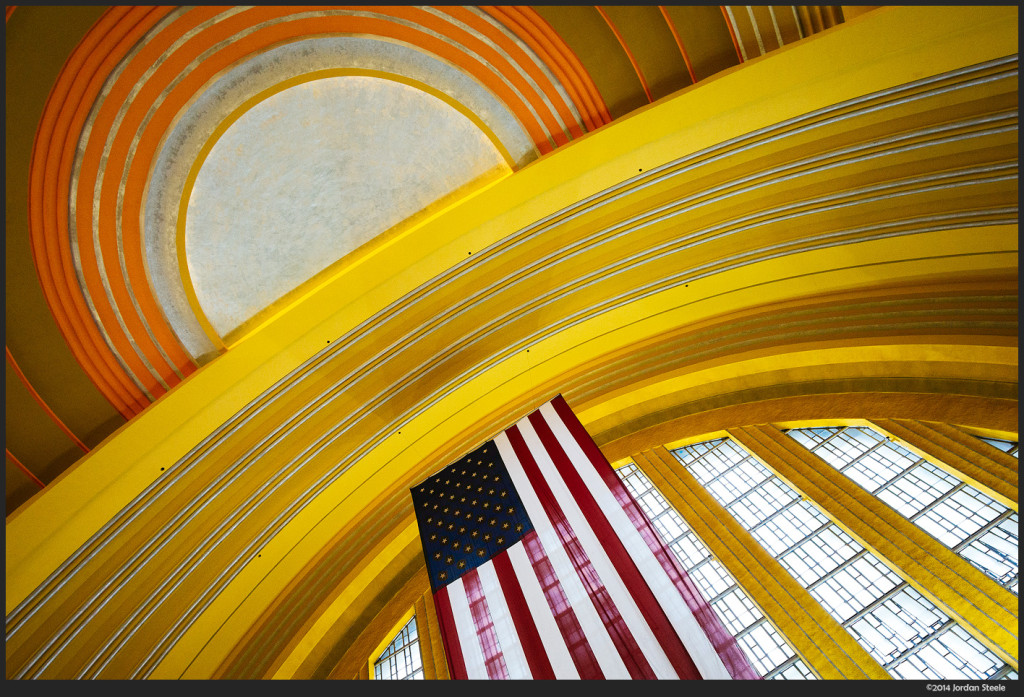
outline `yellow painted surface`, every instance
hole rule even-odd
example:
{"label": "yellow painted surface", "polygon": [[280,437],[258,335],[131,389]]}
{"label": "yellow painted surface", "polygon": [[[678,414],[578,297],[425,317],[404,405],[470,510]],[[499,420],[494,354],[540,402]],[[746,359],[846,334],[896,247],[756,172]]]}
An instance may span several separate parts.
{"label": "yellow painted surface", "polygon": [[[7,521],[7,613],[78,547],[203,438],[312,355],[381,308],[510,233],[654,165],[844,99],[1016,51],[1016,8],[885,8],[851,25],[710,81],[555,152],[397,236],[342,269],[172,391],[60,478],[48,492]],[[307,505],[261,548],[261,564],[249,564],[227,585],[158,666],[158,677],[209,676],[255,621],[337,532],[424,463],[425,454],[445,452],[455,434],[473,433],[483,419],[521,398],[556,388],[563,378],[608,354],[692,321],[749,306],[821,292],[869,286],[897,278],[919,278],[970,273],[1004,273],[1017,267],[1015,225],[929,232],[902,239],[882,239],[766,259],[639,299],[553,333],[436,399],[397,433],[391,433]],[[341,595],[284,656],[278,675],[293,675],[345,604]],[[408,527],[343,595],[396,570],[396,556],[414,533]],[[254,443],[261,433],[242,431],[236,450]],[[329,377],[313,375],[303,388],[322,388]],[[956,38],[969,21],[973,40],[964,46]],[[621,205],[626,212],[640,204],[628,198]],[[878,45],[892,47],[886,53],[867,49]],[[390,252],[417,249],[411,257]],[[367,388],[352,398],[375,395]]]}
{"label": "yellow painted surface", "polygon": [[[966,433],[946,424],[930,424],[914,421],[887,419],[880,419],[869,423],[868,427],[894,438],[910,451],[980,490],[1014,511],[1019,511],[1018,481],[1019,471],[1017,458],[993,448],[989,454],[984,453],[986,444]],[[1012,439],[1020,437],[1015,434]]]}

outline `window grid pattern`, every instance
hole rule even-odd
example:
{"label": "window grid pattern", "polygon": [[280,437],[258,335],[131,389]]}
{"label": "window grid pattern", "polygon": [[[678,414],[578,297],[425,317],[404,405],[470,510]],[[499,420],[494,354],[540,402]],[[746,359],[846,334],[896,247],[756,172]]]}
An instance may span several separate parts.
{"label": "window grid pattern", "polygon": [[726,627],[734,636],[760,675],[767,679],[816,679],[815,675],[799,657],[774,626],[739,586],[734,578],[711,554],[703,542],[671,506],[646,475],[632,463],[618,469],[617,473],[668,547],[673,551],[683,567],[707,599]]}
{"label": "window grid pattern", "polygon": [[[1009,676],[1014,670],[964,630],[852,538],[732,440],[720,439],[673,451],[677,458],[714,497],[738,520],[757,520],[746,528],[861,644],[894,677],[920,679],[996,679]],[[766,514],[761,506],[767,490],[780,502],[777,510]],[[785,538],[778,532],[790,524]],[[827,439],[818,433],[819,443]]]}
{"label": "window grid pattern", "polygon": [[[828,427],[790,430],[789,435],[837,469],[1012,592],[1017,594],[1019,579],[1017,513],[960,479],[912,453],[903,446],[868,428],[860,427]],[[1008,447],[1016,444],[1001,441]]]}
{"label": "window grid pattern", "polygon": [[399,632],[394,639],[374,663],[374,674],[376,679],[387,680],[397,680],[424,679],[422,660],[419,643],[415,615]]}

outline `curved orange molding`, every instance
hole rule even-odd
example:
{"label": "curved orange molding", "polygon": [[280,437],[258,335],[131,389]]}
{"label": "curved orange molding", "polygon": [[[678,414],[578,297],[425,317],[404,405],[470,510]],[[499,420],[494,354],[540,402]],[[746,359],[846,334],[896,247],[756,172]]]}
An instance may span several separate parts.
{"label": "curved orange molding", "polygon": [[[446,21],[424,9],[411,6],[397,5],[386,9],[386,14],[402,19],[414,21],[448,38],[458,42],[481,57],[489,67],[493,66],[499,74],[511,82],[525,98],[535,91],[503,56],[490,45],[451,22]],[[538,96],[534,99],[527,98],[527,104],[537,115],[544,130],[543,141],[554,140],[557,147],[568,142],[563,129],[542,99]],[[478,25],[479,21],[474,17],[473,25]],[[540,143],[535,141],[539,148]]]}
{"label": "curved orange molding", "polygon": [[690,60],[680,37],[664,6],[658,6],[661,13],[673,36],[683,58],[692,82],[696,83],[696,77]]}
{"label": "curved orange molding", "polygon": [[740,47],[736,33],[736,31],[729,17],[725,6],[719,6],[727,27],[740,63],[745,62]]}
{"label": "curved orange molding", "polygon": [[552,133],[557,145],[565,144],[570,139],[565,136],[566,129],[572,138],[582,137],[583,131],[577,117],[571,111],[562,95],[526,52],[504,32],[465,7],[454,6],[445,9],[450,16],[474,28],[504,50],[514,62],[527,72],[550,103],[564,124],[564,128],[558,125]]}
{"label": "curved orange molding", "polygon": [[16,6],[11,5],[13,6],[6,6],[6,11],[5,24],[7,20],[8,22],[16,7]]}
{"label": "curved orange molding", "polygon": [[511,30],[534,51],[555,75],[566,89],[581,115],[588,130],[593,130],[611,121],[610,116],[597,88],[577,57],[547,22],[531,8],[526,6],[483,6],[482,9]]}
{"label": "curved orange molding", "polygon": [[12,454],[10,450],[5,448],[7,458],[9,459],[21,470],[41,488],[45,488],[45,484],[40,480]]}
{"label": "curved orange molding", "polygon": [[[142,88],[127,111],[113,140],[105,170],[102,160],[104,145],[114,126],[118,111],[155,61],[172,46],[177,37],[196,28],[200,23],[214,17],[225,9],[202,7],[184,14],[144,44],[123,69],[93,120],[91,134],[82,157],[79,179],[76,225],[78,231],[79,253],[86,285],[94,299],[107,299],[98,265],[102,259],[113,299],[130,333],[123,340],[111,305],[104,303],[100,313],[103,324],[117,344],[119,352],[128,351],[134,358],[135,350],[126,340],[132,340],[169,387],[178,382],[175,368],[186,376],[197,368],[166,322],[146,278],[140,226],[129,212],[129,191],[145,187],[145,177],[138,182],[129,177],[126,182],[122,224],[122,239],[127,279],[121,273],[116,234],[117,219],[116,208],[125,161],[139,157],[130,144],[145,111],[159,92],[153,92],[151,80]],[[147,368],[138,361],[131,364],[135,371],[143,370],[148,378],[147,387],[155,398],[165,391]],[[101,175],[100,201],[96,212],[99,232],[93,230],[93,191]],[[96,258],[95,237],[99,240],[100,259]],[[131,302],[134,295],[141,317]],[[147,325],[153,333],[152,339],[146,329]],[[141,216],[141,204],[135,216]]]}
{"label": "curved orange molding", "polygon": [[[120,265],[116,259],[105,258],[104,262],[108,271],[107,278],[126,327],[126,337],[108,303],[95,301],[105,296],[101,285],[93,296],[94,306],[101,319],[101,325],[113,342],[121,359],[152,399],[159,398],[167,388],[156,379],[143,357],[159,371],[165,365],[159,355],[154,356],[148,335],[133,310],[130,298],[118,297],[120,275]],[[146,8],[147,14],[118,41],[83,87],[84,93],[78,101],[64,132],[68,135],[57,166],[54,185],[56,189],[48,194],[48,198],[63,198],[70,189],[78,136],[81,132],[108,75],[151,26],[145,19],[158,20],[169,11],[158,8]],[[78,280],[71,264],[66,263],[71,259],[68,208],[62,205],[57,208],[56,226],[67,286],[77,288]],[[86,259],[91,251],[91,236],[86,229],[79,231],[79,250],[86,249]],[[92,206],[88,205],[85,211],[79,210],[78,220],[90,214]],[[83,275],[87,275],[90,265],[83,258],[82,265]],[[84,189],[91,192],[80,180],[79,195]],[[73,295],[76,304],[80,303],[81,293]],[[140,346],[138,352],[132,344]],[[76,87],[83,81],[76,81]]]}
{"label": "curved orange molding", "polygon": [[602,10],[600,6],[595,6],[595,8],[604,20],[615,36],[618,42],[626,54],[638,77],[645,94],[650,102],[654,101],[645,78],[634,56],[622,36],[606,13]]}
{"label": "curved orange molding", "polygon": [[[80,93],[73,103],[70,95],[76,82],[83,89],[103,56],[110,51],[118,36],[128,32],[140,16],[150,13],[147,8],[133,9],[115,7],[105,12],[68,59],[46,103],[36,135],[30,169],[29,196],[29,230],[34,262],[47,303],[74,356],[108,399],[123,416],[129,418],[143,409],[148,400],[125,373],[90,317],[77,283],[68,288],[66,272],[71,268],[70,260],[63,256],[57,224],[58,209],[65,208],[56,189],[57,170],[62,142],[67,146],[70,116],[65,112],[80,100]],[[94,51],[101,53],[91,60]]]}
{"label": "curved orange molding", "polygon": [[7,361],[11,366],[20,380],[28,390],[34,399],[57,426],[71,438],[78,447],[88,454],[89,448],[81,441],[74,434],[52,410],[33,387],[15,360],[9,348],[5,345]]}
{"label": "curved orange molding", "polygon": [[[220,18],[230,8],[199,6],[186,11],[151,36],[145,35],[173,10],[169,7],[114,7],[103,14],[69,58],[51,93],[37,131],[30,175],[30,230],[34,260],[46,300],[76,359],[108,400],[129,419],[198,367],[165,318],[148,282],[140,224],[149,176],[164,138],[185,108],[216,76],[250,55],[285,42],[326,34],[363,34],[397,40],[462,68],[495,94],[510,109],[543,154],[583,133],[579,119],[592,128],[610,121],[596,88],[553,31],[546,50],[537,51],[538,40],[510,27],[561,82],[580,115],[575,117],[566,99],[527,51],[487,20],[463,8],[445,8],[450,20],[416,7],[370,7],[377,17],[325,13],[325,7],[254,7]],[[67,193],[75,197],[75,231],[84,287],[80,285],[70,244]],[[76,152],[86,121],[91,118],[74,191],[69,191]],[[96,100],[115,67],[120,71],[96,110]],[[533,32],[544,34],[537,19],[525,21]],[[302,12],[315,12],[316,16],[294,17]]]}

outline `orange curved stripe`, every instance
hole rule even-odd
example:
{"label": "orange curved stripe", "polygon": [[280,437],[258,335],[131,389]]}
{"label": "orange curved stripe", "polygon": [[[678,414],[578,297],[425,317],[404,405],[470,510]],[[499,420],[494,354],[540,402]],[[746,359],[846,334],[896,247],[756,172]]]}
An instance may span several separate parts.
{"label": "orange curved stripe", "polygon": [[579,81],[581,92],[591,103],[591,107],[599,125],[610,123],[612,119],[601,95],[582,63],[571,49],[545,19],[529,6],[510,6],[505,8],[510,16],[517,17],[530,34],[548,45],[555,55],[560,56],[569,69],[569,74]]}
{"label": "orange curved stripe", "polygon": [[[196,367],[167,324],[146,280],[139,220],[147,178],[161,140],[177,114],[216,74],[244,57],[276,43],[324,33],[363,33],[396,39],[429,51],[469,72],[507,104],[543,152],[551,150],[546,125],[558,139],[566,137],[550,109],[554,106],[571,130],[578,126],[560,95],[521,49],[478,16],[470,25],[505,49],[538,84],[534,86],[511,70],[521,92],[544,122],[540,124],[527,106],[487,65],[429,34],[384,19],[343,16],[306,18],[263,27],[237,41],[237,33],[309,8],[252,8],[207,27],[185,43],[140,85],[144,73],[186,26],[194,27],[220,11],[196,7],[150,38],[120,75],[94,121],[80,171],[76,225],[86,286],[113,346],[154,397],[164,392],[132,347],[133,342],[169,386],[179,381],[158,350],[162,349],[184,375]],[[32,184],[33,253],[46,299],[75,356],[102,392],[127,419],[142,410],[149,401],[125,372],[95,325],[76,276],[67,239],[68,220],[59,194],[69,183],[78,135],[104,80],[144,32],[149,30],[171,8],[122,8],[108,10],[75,51],[44,110],[33,159]],[[99,160],[121,101],[135,87],[141,88],[113,137],[110,157],[103,172]],[[123,174],[127,172],[121,221],[126,275],[121,274],[115,234],[117,191]],[[460,30],[454,34],[480,56],[498,65],[507,60],[479,38]],[[398,18],[412,16],[440,33],[453,34],[443,18],[416,16],[416,11],[386,7],[373,10]],[[153,114],[141,134],[139,128],[149,106],[176,78],[182,78]],[[93,238],[96,234],[115,305],[110,305],[98,269]],[[97,232],[92,229],[92,192],[101,176]],[[228,44],[184,75],[188,65],[219,42]],[[113,311],[116,305],[129,332],[122,332]],[[134,151],[129,145],[136,135],[140,138]],[[538,92],[538,88],[550,99],[550,107]],[[549,65],[556,76],[563,68]],[[156,342],[149,338],[143,316]],[[569,73],[587,78],[585,71]],[[566,52],[564,43],[554,48]],[[139,311],[132,305],[132,291]]]}
{"label": "orange curved stripe", "polygon": [[[186,376],[195,370],[195,364],[166,322],[147,280],[140,241],[141,233],[122,228],[122,236],[128,280],[121,273],[116,240],[116,200],[123,169],[117,166],[123,159],[133,155],[123,141],[134,136],[133,121],[126,117],[115,139],[106,168],[101,173],[103,148],[112,128],[118,111],[145,70],[182,34],[224,9],[197,8],[198,11],[186,13],[149,40],[125,67],[95,116],[91,135],[82,158],[78,191],[77,222],[79,233],[80,256],[87,287],[97,303],[102,298],[104,326],[117,323],[101,282],[94,244],[96,233],[93,229],[93,193],[98,177],[103,176],[98,214],[100,250],[114,300],[129,330],[129,335],[167,384],[171,387],[180,380],[174,370],[175,366]],[[111,332],[112,339],[116,337],[119,351],[134,351],[121,331]],[[131,301],[132,290],[142,315],[153,334],[151,339]],[[164,391],[145,368],[154,397]],[[135,102],[141,109],[150,105],[141,91]],[[125,219],[133,219],[125,206]],[[160,348],[168,355],[166,360],[160,353]],[[133,183],[129,179],[126,193]]]}
{"label": "orange curved stripe", "polygon": [[550,102],[568,130],[572,138],[580,137],[584,132],[577,116],[573,114],[562,94],[528,54],[504,32],[464,7],[447,7],[446,12],[453,17],[469,25],[494,42],[512,58],[514,62],[526,71]]}
{"label": "orange curved stripe", "polygon": [[[95,51],[88,59],[99,63],[87,83],[84,79],[76,80],[75,91],[80,91],[81,96],[67,105],[73,109],[67,117],[69,121],[61,130],[66,136],[65,146],[55,167],[57,176],[49,178],[56,190],[49,195],[53,197],[63,197],[69,189],[78,138],[84,127],[86,119],[108,75],[151,25],[145,19],[154,21],[167,12],[158,8],[145,8],[145,13],[134,26],[121,37],[108,37],[119,41],[104,55]],[[124,334],[105,302],[93,302],[103,321],[102,325],[116,347],[121,359],[153,398],[159,398],[166,390],[154,377]],[[78,286],[78,278],[72,267],[68,218],[68,206],[57,206],[55,222],[66,283],[70,289]],[[138,344],[146,340],[140,336],[132,313],[125,311],[122,306],[122,319],[128,327],[129,334]],[[111,287],[116,294],[119,264],[116,260],[105,259]],[[86,312],[82,294],[76,293],[71,297],[82,312]],[[90,238],[88,234],[79,237],[80,242],[87,242]],[[87,266],[83,260],[83,271]]]}
{"label": "orange curved stripe", "polygon": [[[189,42],[192,49],[189,54],[178,52],[168,58],[168,65],[161,66],[137,97],[140,102],[147,103],[150,89],[156,95],[165,83],[182,74],[185,66],[207,47],[223,42],[231,44],[216,54],[210,56],[167,95],[161,106],[153,115],[134,151],[124,196],[123,231],[127,254],[133,253],[126,240],[139,240],[138,223],[145,177],[165,131],[170,125],[177,109],[184,106],[197,90],[216,74],[244,56],[278,42],[324,32],[355,31],[363,29],[364,33],[387,34],[383,26],[397,27],[389,22],[341,16],[333,17],[306,18],[259,29],[241,42],[231,41],[231,37],[250,26],[257,26],[276,15],[285,16],[295,8],[280,9],[259,8],[224,20],[206,29]],[[361,23],[376,21],[381,28],[351,27],[353,21]],[[512,104],[520,119],[524,119],[524,108]],[[138,258],[131,266],[137,269],[144,268]],[[112,215],[113,198],[105,211]],[[449,50],[449,60],[457,57],[457,53]],[[124,125],[132,125],[128,116]]]}
{"label": "orange curved stripe", "polygon": [[595,8],[602,17],[615,36],[618,42],[626,54],[634,70],[638,77],[644,92],[650,103],[653,99],[645,78],[636,60],[625,41],[607,14],[602,10],[600,6],[595,6]]}
{"label": "orange curved stripe", "polygon": [[553,73],[566,90],[581,116],[583,124],[588,131],[593,131],[602,124],[593,115],[595,110],[592,102],[588,99],[581,81],[573,74],[571,67],[557,52],[553,52],[519,21],[518,17],[506,7],[496,6],[483,6],[482,9],[525,42]]}
{"label": "orange curved stripe", "polygon": [[12,15],[16,8],[17,7],[12,5],[10,6],[6,6],[6,12],[5,23],[10,19]]}
{"label": "orange curved stripe", "polygon": [[146,20],[152,8],[125,10],[118,8],[105,14],[90,33],[93,42],[83,41],[84,52],[79,52],[69,64],[72,71],[62,73],[62,78],[70,84],[63,96],[50,139],[52,143],[43,162],[44,169],[41,182],[44,211],[43,221],[50,241],[46,251],[50,255],[51,277],[57,285],[59,302],[63,301],[61,309],[70,316],[72,325],[79,330],[75,335],[80,363],[83,352],[98,366],[100,374],[127,394],[127,411],[119,409],[126,418],[142,410],[148,401],[126,374],[111,352],[100,334],[86,305],[73,270],[68,243],[65,197],[61,193],[67,191],[71,155],[77,145],[78,134],[74,124],[74,109],[89,109],[92,99],[83,98],[91,87],[94,93],[99,90],[103,77],[103,66],[110,70],[119,58],[117,45],[126,36],[138,38],[148,27]]}
{"label": "orange curved stripe", "polygon": [[411,6],[394,5],[375,10],[389,16],[413,21],[450,39],[456,41],[482,58],[487,67],[513,84],[539,118],[544,131],[544,141],[554,140],[557,147],[568,142],[561,126],[551,112],[551,108],[536,94],[536,90],[516,71],[506,58],[484,41],[451,22],[446,21],[424,9]]}
{"label": "orange curved stripe", "polygon": [[88,454],[89,448],[79,439],[75,435],[52,410],[49,406],[42,398],[28,380],[14,358],[9,348],[5,345],[7,361],[11,366],[20,380],[28,390],[34,399],[57,426],[71,438],[78,447]]}
{"label": "orange curved stripe", "polygon": [[44,483],[40,480],[12,454],[10,450],[5,448],[7,457],[9,459],[21,470],[41,488],[45,488]]}
{"label": "orange curved stripe", "polygon": [[34,263],[46,301],[73,354],[104,395],[126,419],[143,409],[145,399],[128,378],[107,348],[94,325],[83,321],[78,309],[67,297],[69,291],[52,271],[54,238],[52,215],[60,203],[47,197],[44,188],[52,148],[57,142],[56,130],[60,110],[89,53],[101,43],[102,38],[129,14],[129,9],[115,7],[104,13],[69,58],[46,103],[35,138],[29,176],[29,231]]}
{"label": "orange curved stripe", "polygon": [[[315,33],[358,30],[362,27],[351,27],[353,22],[382,21],[340,16],[332,18],[324,17],[295,20],[264,28],[249,36],[241,43],[228,40],[235,34],[248,26],[259,23],[249,14],[248,20],[240,15],[229,19],[205,30],[193,40],[196,54],[206,47],[227,40],[230,45],[217,54],[211,56],[195,69],[194,74],[186,76],[173,92],[167,95],[159,110],[155,112],[136,148],[130,168],[139,172],[139,177],[130,172],[124,200],[123,230],[126,239],[138,239],[138,216],[135,212],[141,210],[143,173],[148,170],[165,128],[169,126],[177,108],[185,104],[193,95],[190,87],[199,88],[220,70],[246,55],[246,51],[260,49],[275,42]],[[158,70],[166,71],[167,81],[183,72],[178,66],[165,66]],[[167,60],[187,65],[193,56],[174,55]],[[161,74],[156,74],[151,78],[154,83],[163,82]],[[365,32],[379,34],[387,33],[381,28]],[[236,27],[224,22],[242,22]],[[146,96],[147,86],[140,94],[140,98]],[[392,29],[398,25],[387,23]],[[141,263],[135,263],[134,267],[141,267]],[[261,22],[267,18],[255,18]],[[519,107],[521,119],[523,109]]]}
{"label": "orange curved stripe", "polygon": [[744,62],[741,49],[734,28],[726,10],[725,6],[720,6],[721,11],[733,43],[738,59],[740,63]]}
{"label": "orange curved stripe", "polygon": [[[251,51],[259,50],[275,42],[322,32],[352,30],[344,25],[368,18],[334,17],[307,18],[260,29],[240,43],[230,39],[239,32],[276,17],[285,17],[296,8],[259,8],[234,16],[205,29],[190,41],[188,51],[182,50],[169,57],[137,95],[136,100],[143,105],[148,104],[172,80],[183,73],[186,66],[205,49],[224,41],[232,45],[206,60],[177,86],[174,95],[186,95],[183,99],[168,94],[158,111],[154,113],[132,155],[123,202],[122,232],[126,258],[131,260],[132,282],[145,289],[139,224],[145,178],[156,155],[160,141],[175,115],[175,109],[183,106],[195,93],[187,87],[192,84],[197,89],[220,70],[241,59]],[[117,192],[113,182],[118,181],[126,159],[129,139],[134,132],[141,117],[141,107],[126,114],[108,165],[109,188],[105,187],[101,192],[100,230],[111,229],[114,219]],[[116,254],[115,239],[100,240],[111,255]],[[140,73],[149,67],[150,63],[140,59],[134,69]],[[130,67],[125,71],[129,83],[136,82]],[[511,105],[522,120],[524,109]],[[449,50],[449,59],[456,58],[457,53]],[[300,28],[294,27],[297,21],[303,22]],[[204,76],[201,81],[196,79],[197,74]],[[372,30],[366,33],[386,33]]]}
{"label": "orange curved stripe", "polygon": [[658,6],[661,13],[673,36],[683,58],[692,82],[696,83],[695,75],[690,60],[679,35],[664,6]]}

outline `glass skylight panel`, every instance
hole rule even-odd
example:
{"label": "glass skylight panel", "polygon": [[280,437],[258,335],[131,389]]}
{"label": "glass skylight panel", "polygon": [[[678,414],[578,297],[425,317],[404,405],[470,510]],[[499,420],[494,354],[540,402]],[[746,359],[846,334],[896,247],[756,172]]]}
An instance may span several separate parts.
{"label": "glass skylight panel", "polygon": [[[861,427],[790,429],[789,435],[928,533],[1014,593],[1018,592],[1018,549],[1017,514],[961,479],[912,453],[901,445],[870,429]],[[985,440],[1001,444],[1004,451],[1016,450],[1015,442]]]}
{"label": "glass skylight panel", "polygon": [[1018,514],[1014,512],[990,525],[980,534],[960,545],[955,549],[960,555],[980,568],[984,569],[1002,585],[1015,594],[1018,594],[1019,569],[1017,564],[1019,527]]}
{"label": "glass skylight panel", "polygon": [[[748,481],[747,489],[730,491],[729,501],[718,499],[738,521],[757,521],[744,525],[812,595],[821,605],[859,640],[866,650],[894,676],[925,679],[989,679],[1006,677],[1013,670],[890,569],[884,562],[856,541],[732,440],[721,439],[673,451],[679,460],[714,497],[712,483],[725,480],[734,469],[739,475],[730,481]],[[831,459],[847,468],[863,456],[878,452],[878,460],[898,477],[912,466],[902,453],[888,454],[880,452],[885,441],[863,433],[837,440],[829,429],[807,429],[793,437],[816,450],[832,442]],[[777,510],[770,512],[762,505],[766,497],[751,494],[760,490],[776,491]]]}
{"label": "glass skylight panel", "polygon": [[[657,490],[647,476],[634,465],[630,464],[618,469],[617,473],[641,508],[721,619],[726,628],[734,635],[756,670],[766,679],[816,679],[815,675],[798,656],[774,626],[763,615],[760,610],[739,586],[732,575],[713,557],[707,547]],[[728,459],[729,453],[722,453]]]}
{"label": "glass skylight panel", "polygon": [[413,617],[397,635],[377,660],[374,665],[375,678],[385,680],[396,680],[423,679],[423,669],[415,617]]}

